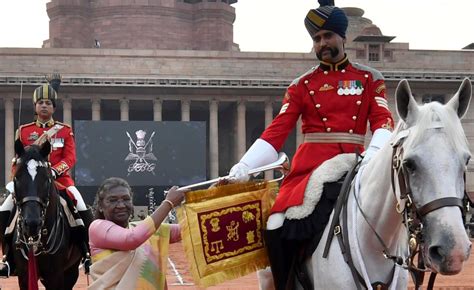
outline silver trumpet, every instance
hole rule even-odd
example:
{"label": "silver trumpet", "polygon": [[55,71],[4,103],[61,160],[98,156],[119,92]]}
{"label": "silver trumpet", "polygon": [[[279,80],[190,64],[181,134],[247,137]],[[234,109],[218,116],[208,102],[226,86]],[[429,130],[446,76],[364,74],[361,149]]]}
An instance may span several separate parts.
{"label": "silver trumpet", "polygon": [[[248,174],[253,175],[270,170],[278,170],[282,173],[282,177],[272,180],[277,181],[282,179],[288,174],[290,167],[289,159],[285,153],[281,152],[278,156],[278,160],[272,163],[250,170]],[[215,179],[205,181],[189,185],[178,188],[180,189],[191,189],[216,183],[224,179],[229,179],[230,177],[228,174],[227,176],[215,178]],[[165,195],[167,192],[165,190]]]}

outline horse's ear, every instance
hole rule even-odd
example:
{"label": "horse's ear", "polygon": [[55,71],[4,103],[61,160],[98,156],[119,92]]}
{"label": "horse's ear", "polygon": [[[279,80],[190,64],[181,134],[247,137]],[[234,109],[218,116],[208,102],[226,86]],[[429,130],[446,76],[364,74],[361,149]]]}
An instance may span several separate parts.
{"label": "horse's ear", "polygon": [[51,151],[51,145],[49,141],[50,140],[46,140],[41,146],[40,151],[41,156],[45,158],[45,159],[47,158]]}
{"label": "horse's ear", "polygon": [[469,107],[470,102],[472,93],[472,88],[471,81],[467,78],[465,78],[462,83],[460,87],[456,93],[446,105],[446,106],[450,106],[457,114],[460,119],[462,119],[465,115]]}
{"label": "horse's ear", "polygon": [[410,116],[408,115],[411,114],[414,118],[417,114],[418,110],[418,106],[413,96],[412,95],[410,87],[408,81],[405,79],[398,84],[395,95],[396,97],[396,106],[397,112],[400,118],[406,123]]}
{"label": "horse's ear", "polygon": [[14,147],[16,155],[19,157],[25,152],[23,143],[22,143],[20,139],[17,139],[15,142]]}

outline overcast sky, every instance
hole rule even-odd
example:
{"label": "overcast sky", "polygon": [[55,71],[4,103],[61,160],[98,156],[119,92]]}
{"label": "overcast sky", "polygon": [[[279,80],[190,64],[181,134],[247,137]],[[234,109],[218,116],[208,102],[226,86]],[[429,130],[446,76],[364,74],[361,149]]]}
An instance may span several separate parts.
{"label": "overcast sky", "polygon": [[[458,50],[474,42],[474,0],[336,0],[336,5],[340,7],[359,7],[365,11],[364,17],[371,19],[381,30],[384,35],[397,37],[391,42],[410,42],[410,49],[437,49]],[[304,17],[309,9],[319,7],[317,0],[240,0],[234,5],[237,16],[234,26],[234,41],[239,44],[241,51],[310,52],[312,44],[303,24]],[[41,47],[43,40],[48,39],[49,21],[46,11],[46,4],[50,0],[0,0],[0,47]]]}

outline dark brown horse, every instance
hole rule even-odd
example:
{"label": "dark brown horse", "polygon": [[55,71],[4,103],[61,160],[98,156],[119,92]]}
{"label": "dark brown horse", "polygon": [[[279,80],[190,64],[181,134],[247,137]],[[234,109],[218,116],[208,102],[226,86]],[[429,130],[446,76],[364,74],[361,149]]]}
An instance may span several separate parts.
{"label": "dark brown horse", "polygon": [[48,159],[51,148],[50,142],[45,142],[42,146],[33,145],[25,148],[19,139],[15,144],[15,151],[18,157],[14,179],[14,185],[15,189],[13,197],[17,210],[17,220],[10,247],[14,260],[20,288],[26,290],[33,283],[37,286],[37,280],[33,274],[37,268],[37,275],[47,290],[72,289],[78,278],[81,253],[60,203],[60,197],[54,184]]}

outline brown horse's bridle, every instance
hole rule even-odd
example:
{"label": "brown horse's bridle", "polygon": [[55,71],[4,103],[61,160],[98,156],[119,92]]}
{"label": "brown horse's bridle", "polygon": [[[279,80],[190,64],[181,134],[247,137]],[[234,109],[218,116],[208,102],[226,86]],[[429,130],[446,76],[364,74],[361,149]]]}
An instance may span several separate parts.
{"label": "brown horse's bridle", "polygon": [[[423,225],[422,219],[429,213],[443,207],[450,207],[455,206],[460,208],[464,215],[465,209],[469,206],[469,202],[466,191],[466,186],[464,186],[464,198],[450,197],[440,198],[429,202],[418,208],[413,201],[413,197],[409,182],[409,175],[406,167],[403,163],[404,157],[403,143],[408,135],[408,129],[407,132],[392,144],[393,149],[392,158],[391,180],[393,192],[397,201],[396,209],[401,215],[408,232],[408,250],[409,254],[404,262],[402,257],[393,256],[386,252],[384,254],[386,258],[394,260],[398,264],[403,260],[403,266],[410,272],[414,281],[416,290],[422,285],[425,272],[431,272],[431,270],[425,267],[423,252],[424,243],[422,231]],[[437,274],[432,271],[427,289],[432,289],[434,285],[434,281]],[[397,200],[396,192],[398,184],[399,192],[399,197]],[[418,255],[418,265],[414,264],[416,255]],[[464,183],[465,181],[465,173],[464,175]]]}
{"label": "brown horse's bridle", "polygon": [[[390,254],[389,250],[382,238],[371,224],[367,216],[363,211],[356,197],[356,202],[361,214],[373,232],[383,249],[383,254],[385,258],[393,261],[395,265],[401,266],[409,271],[415,283],[415,289],[419,289],[423,282],[425,272],[431,272],[431,270],[425,267],[423,252],[424,243],[422,231],[423,225],[423,217],[429,213],[440,208],[445,207],[455,206],[460,208],[463,214],[468,210],[470,200],[465,187],[464,195],[464,199],[453,197],[440,198],[432,201],[418,208],[416,207],[410,187],[409,182],[409,175],[405,164],[403,164],[404,156],[403,143],[408,135],[409,131],[405,130],[398,134],[398,139],[392,143],[392,155],[391,178],[392,190],[396,200],[398,200],[396,207],[396,211],[402,215],[402,220],[407,230],[408,241],[408,257],[404,257]],[[367,289],[369,288],[361,276],[356,269],[350,257],[350,248],[348,242],[348,234],[342,235],[338,234],[338,240],[344,256],[348,264],[358,289],[361,289],[359,283]],[[375,289],[389,289],[393,276],[389,283],[377,282],[370,285]],[[432,272],[430,276],[428,287],[426,289],[431,290],[433,289],[436,273]],[[322,257],[327,257],[327,250]],[[417,256],[418,265],[414,264]],[[331,238],[328,238],[327,247],[330,242]],[[343,218],[347,221],[347,216]],[[396,196],[399,191],[399,197]]]}

